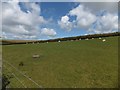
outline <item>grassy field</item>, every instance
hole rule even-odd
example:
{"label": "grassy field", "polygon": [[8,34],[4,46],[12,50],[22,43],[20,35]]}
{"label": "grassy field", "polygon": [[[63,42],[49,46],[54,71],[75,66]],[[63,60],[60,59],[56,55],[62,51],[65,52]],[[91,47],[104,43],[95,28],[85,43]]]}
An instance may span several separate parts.
{"label": "grassy field", "polygon": [[[22,75],[16,70],[7,63],[6,62],[6,61],[13,65],[15,67],[24,74],[28,76],[33,80],[44,88],[113,88],[118,87],[118,37],[108,37],[110,38],[106,38],[106,42],[102,42],[102,40],[98,39],[85,40],[77,41],[72,41],[48,43],[34,44],[14,45],[9,45],[3,46],[3,73],[5,74],[9,74],[14,73],[24,85],[23,85],[13,76],[14,77],[10,79],[11,82],[8,87],[17,88],[23,87],[23,86],[31,88],[39,87]],[[39,54],[41,58],[32,58],[33,53],[34,54]],[[18,66],[21,61],[24,63],[24,66]]]}

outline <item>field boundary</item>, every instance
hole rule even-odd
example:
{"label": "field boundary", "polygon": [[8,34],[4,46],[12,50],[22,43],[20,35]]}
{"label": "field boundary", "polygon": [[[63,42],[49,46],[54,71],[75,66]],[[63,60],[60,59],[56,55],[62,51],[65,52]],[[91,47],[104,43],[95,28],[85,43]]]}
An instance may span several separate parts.
{"label": "field boundary", "polygon": [[6,63],[9,65],[22,75],[32,82],[37,86],[40,88],[42,88],[42,86],[40,85],[32,79],[28,77],[28,76],[24,74],[19,70],[7,61],[5,60],[2,61]]}
{"label": "field boundary", "polygon": [[24,86],[24,88],[27,88],[27,86],[25,86],[21,80],[12,72],[9,70],[11,69],[8,69],[4,64],[3,68],[4,67],[9,71],[10,71],[14,77],[15,77],[17,81],[21,83],[22,86]]}
{"label": "field boundary", "polygon": [[2,45],[6,45],[19,44],[37,44],[41,43],[54,42],[64,41],[77,40],[82,40],[96,38],[103,38],[107,37],[120,36],[120,32],[115,32],[113,33],[108,33],[96,34],[92,34],[79,36],[69,37],[60,38],[45,40],[2,40]]}

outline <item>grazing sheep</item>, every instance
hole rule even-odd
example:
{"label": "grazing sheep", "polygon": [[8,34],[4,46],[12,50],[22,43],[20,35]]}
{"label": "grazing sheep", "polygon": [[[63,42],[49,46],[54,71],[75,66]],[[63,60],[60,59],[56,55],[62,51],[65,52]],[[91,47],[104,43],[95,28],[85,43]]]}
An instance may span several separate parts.
{"label": "grazing sheep", "polygon": [[62,42],[60,40],[57,42]]}
{"label": "grazing sheep", "polygon": [[100,36],[99,39],[102,39]]}
{"label": "grazing sheep", "polygon": [[31,57],[35,58],[39,58],[41,56],[37,54],[35,54]]}
{"label": "grazing sheep", "polygon": [[105,39],[101,40],[104,42],[107,40]]}

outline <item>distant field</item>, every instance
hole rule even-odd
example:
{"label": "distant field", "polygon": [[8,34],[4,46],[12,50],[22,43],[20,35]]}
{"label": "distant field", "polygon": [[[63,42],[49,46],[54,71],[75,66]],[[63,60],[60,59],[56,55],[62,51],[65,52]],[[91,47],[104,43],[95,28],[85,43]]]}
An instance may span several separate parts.
{"label": "distant field", "polygon": [[[102,40],[98,39],[75,41],[57,42],[49,43],[33,44],[13,45],[3,45],[3,73],[7,75],[13,73],[20,79],[18,80],[13,76],[14,77],[10,79],[11,82],[8,87],[16,88],[20,88],[24,86],[26,86],[30,88],[39,87],[22,75],[7,63],[11,64],[24,74],[26,75],[44,88],[96,88],[113,88],[118,87],[118,37],[108,37],[107,39],[106,37],[106,42],[102,42]],[[39,54],[41,58],[32,58],[33,53],[34,54]],[[22,61],[24,64],[24,66],[19,67],[19,63]],[[20,82],[21,80],[22,84]]]}

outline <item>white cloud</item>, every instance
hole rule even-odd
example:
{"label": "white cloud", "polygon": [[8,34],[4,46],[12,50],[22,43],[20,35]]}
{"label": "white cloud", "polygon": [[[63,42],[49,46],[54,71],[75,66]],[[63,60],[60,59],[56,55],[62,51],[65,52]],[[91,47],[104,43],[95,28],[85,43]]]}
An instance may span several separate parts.
{"label": "white cloud", "polygon": [[[105,10],[109,12],[110,13],[117,13],[118,11],[118,2],[111,2],[108,0],[108,2],[105,2],[106,1],[104,0],[104,2],[82,2],[80,3],[86,7],[88,7],[92,12],[93,13],[95,14],[101,10]],[[112,0],[114,1],[116,0]]]}
{"label": "white cloud", "polygon": [[58,23],[62,29],[66,29],[67,31],[71,31],[72,27],[72,22],[69,21],[69,17],[67,15],[62,17],[61,18],[60,22],[59,20]]}
{"label": "white cloud", "polygon": [[30,2],[30,0],[0,0],[3,2]]}
{"label": "white cloud", "polygon": [[88,32],[99,33],[106,33],[110,32],[108,33],[118,31],[118,15],[116,15],[108,13],[102,16],[99,16],[95,26],[95,28],[89,28]]}
{"label": "white cloud", "polygon": [[[62,17],[61,16],[61,21],[58,21],[58,23],[62,29],[67,29],[65,30],[71,31],[72,27],[73,28],[88,29],[96,20],[96,15],[92,14],[89,9],[84,7],[84,6],[80,4],[80,5],[75,8],[73,8],[73,9],[69,11],[68,15],[66,15]],[[75,16],[76,18],[76,19],[70,22],[69,20],[69,16],[72,17],[70,16]]]}
{"label": "white cloud", "polygon": [[[110,6],[115,6],[118,4],[116,3],[108,3],[110,2],[106,3],[84,3],[80,4],[75,8],[74,8],[71,10],[70,10],[68,14],[67,13],[65,17],[64,15],[61,19],[61,23],[60,21],[59,24],[61,27],[62,28],[68,28],[67,24],[65,24],[69,22],[69,18],[72,16],[75,16],[76,17],[75,20],[74,20],[71,22],[69,23],[73,26],[72,27],[70,27],[70,31],[73,28],[83,29],[87,31],[89,34],[94,33],[105,33],[118,31],[118,18],[116,7],[112,10],[112,8],[110,11]],[[101,4],[99,5],[103,4],[103,7],[98,5]],[[95,5],[92,4],[97,4],[98,6],[98,7]],[[103,13],[103,12],[100,11],[105,11],[103,10],[107,11]],[[97,7],[97,9],[94,8]],[[99,11],[99,16],[98,14]],[[106,8],[105,6],[106,4]],[[116,11],[114,11],[115,9]]]}
{"label": "white cloud", "polygon": [[3,3],[2,8],[3,9],[2,12],[3,10],[2,14],[3,18],[2,16],[3,20],[3,24],[11,24],[9,23],[14,24],[18,24],[29,25],[33,25],[34,24],[35,25],[39,23],[42,24],[40,23],[45,23],[46,22],[42,16],[39,16],[40,11],[40,7],[34,3],[26,3],[27,7],[29,4],[29,8],[33,9],[32,10],[31,12],[27,13],[23,12],[18,4],[19,3],[14,2],[12,3]]}
{"label": "white cloud", "polygon": [[86,8],[82,5],[79,5],[79,6],[71,10],[69,13],[71,16],[76,16],[76,19],[77,27],[86,29],[90,27],[96,20],[96,16],[90,12],[90,10]]}
{"label": "white cloud", "polygon": [[54,29],[46,28],[42,28],[41,30],[41,34],[44,35],[52,37],[56,35],[57,34]]}
{"label": "white cloud", "polygon": [[74,2],[116,2],[120,1],[120,0],[74,0]]}
{"label": "white cloud", "polygon": [[39,15],[41,11],[39,5],[38,5],[34,3],[25,3],[26,6],[29,12],[27,13],[21,10],[20,5],[19,7],[18,2],[9,2],[5,3],[2,3],[2,17],[3,15],[2,20],[3,21],[2,24],[3,28],[2,29],[3,32],[6,33],[6,34],[2,34],[7,36],[8,33],[10,35],[12,35],[12,37],[16,37],[16,38],[18,37],[22,39],[22,38],[25,39],[37,38],[40,34],[40,30],[39,30],[41,25],[44,24],[49,23],[43,18],[44,17]]}

